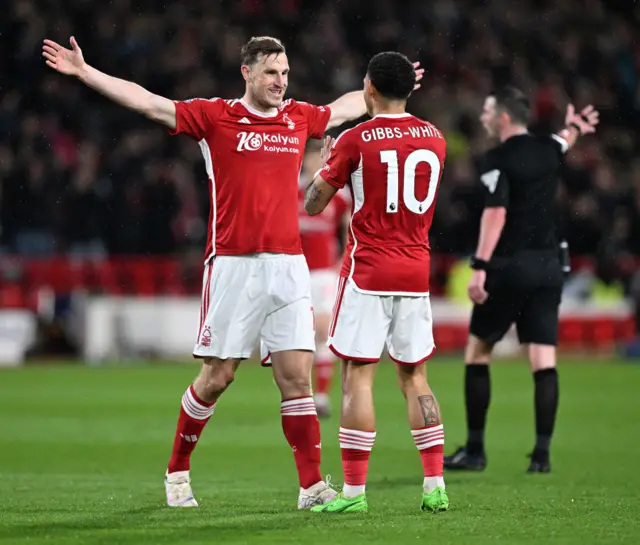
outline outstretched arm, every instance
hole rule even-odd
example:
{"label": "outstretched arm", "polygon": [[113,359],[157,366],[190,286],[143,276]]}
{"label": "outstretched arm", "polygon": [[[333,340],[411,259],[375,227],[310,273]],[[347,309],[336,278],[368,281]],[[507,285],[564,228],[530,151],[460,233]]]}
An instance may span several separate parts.
{"label": "outstretched arm", "polygon": [[352,91],[340,97],[329,105],[331,113],[327,126],[327,130],[341,125],[346,122],[354,120],[366,114],[366,106],[363,91]]}
{"label": "outstretched arm", "polygon": [[[343,123],[357,119],[366,113],[366,105],[364,99],[364,95],[363,91],[353,91],[342,96],[329,105],[331,115],[327,126],[327,130],[343,124]],[[419,68],[420,63],[415,61],[414,66],[416,70],[416,83],[414,87],[414,91],[420,88],[420,82],[423,77],[424,69]]]}
{"label": "outstretched arm", "polygon": [[70,37],[71,51],[50,40],[44,40],[43,52],[47,65],[61,73],[67,75],[75,76],[86,85],[94,89],[116,103],[127,108],[140,113],[152,120],[165,125],[171,129],[176,129],[176,107],[172,100],[154,94],[135,83],[110,76],[88,65],[84,60],[81,50],[74,37]]}

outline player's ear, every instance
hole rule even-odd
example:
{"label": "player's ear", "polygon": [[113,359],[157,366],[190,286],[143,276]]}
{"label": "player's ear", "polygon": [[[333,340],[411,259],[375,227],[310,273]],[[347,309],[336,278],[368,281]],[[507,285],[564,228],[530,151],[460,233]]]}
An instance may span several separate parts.
{"label": "player's ear", "polygon": [[250,76],[251,68],[247,65],[242,65],[241,68],[241,72],[245,81],[247,82],[250,80]]}
{"label": "player's ear", "polygon": [[376,90],[371,81],[367,78],[366,77],[364,84],[364,93],[368,96],[372,97],[376,94]]}

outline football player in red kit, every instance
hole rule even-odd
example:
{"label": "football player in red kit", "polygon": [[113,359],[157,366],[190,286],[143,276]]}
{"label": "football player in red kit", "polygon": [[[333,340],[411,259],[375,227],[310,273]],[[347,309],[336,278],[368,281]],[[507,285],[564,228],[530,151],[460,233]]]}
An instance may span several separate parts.
{"label": "football player in red kit", "polygon": [[428,235],[432,221],[436,196],[445,160],[446,144],[442,134],[434,125],[405,112],[406,102],[412,91],[415,72],[411,62],[398,52],[376,54],[370,62],[364,84],[365,101],[372,119],[342,133],[332,147],[328,160],[305,192],[305,209],[312,215],[320,213],[340,188],[349,185],[354,203],[347,246],[329,336],[329,347],[343,362],[343,394],[339,437],[345,482],[342,492],[330,502],[312,508],[313,512],[343,513],[368,511],[365,489],[369,458],[376,434],[372,387],[376,365],[386,344],[391,359],[395,362],[400,386],[406,401],[411,434],[420,453],[423,469],[422,510],[445,511],[449,505],[443,477],[443,454],[444,432],[438,403],[427,382],[426,363],[435,350],[429,294],[430,250]]}

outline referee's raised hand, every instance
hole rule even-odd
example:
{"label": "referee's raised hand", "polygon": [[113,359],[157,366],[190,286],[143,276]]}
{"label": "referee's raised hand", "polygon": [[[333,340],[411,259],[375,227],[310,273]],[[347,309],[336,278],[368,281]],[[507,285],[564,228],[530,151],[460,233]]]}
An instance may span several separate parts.
{"label": "referee's raised hand", "polygon": [[566,128],[573,127],[578,130],[580,135],[584,135],[594,133],[599,122],[599,112],[590,104],[577,113],[573,104],[568,104],[565,120]]}

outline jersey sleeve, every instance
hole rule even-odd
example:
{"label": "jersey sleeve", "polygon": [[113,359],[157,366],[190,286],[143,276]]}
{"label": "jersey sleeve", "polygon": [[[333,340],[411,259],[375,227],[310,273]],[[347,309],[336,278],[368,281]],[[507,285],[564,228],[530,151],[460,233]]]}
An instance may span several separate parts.
{"label": "jersey sleeve", "polygon": [[490,151],[485,157],[481,163],[480,170],[480,180],[485,191],[485,208],[500,207],[508,207],[509,199],[509,180],[507,175],[501,167],[497,157]]}
{"label": "jersey sleeve", "polygon": [[332,112],[328,106],[317,106],[302,102],[296,102],[308,124],[308,134],[309,138],[313,138],[320,139],[324,135]]}
{"label": "jersey sleeve", "polygon": [[319,172],[320,177],[329,184],[341,190],[350,179],[351,175],[357,168],[359,161],[359,152],[349,133],[344,133],[338,137],[334,144],[330,156],[325,165]]}
{"label": "jersey sleeve", "polygon": [[224,108],[224,101],[219,99],[203,99],[197,98],[183,101],[176,101],[176,128],[169,131],[171,135],[185,134],[199,141],[203,139],[207,133],[211,131],[219,119]]}
{"label": "jersey sleeve", "polygon": [[554,146],[560,155],[564,155],[568,151],[569,147],[569,143],[563,138],[557,134],[552,134],[551,137]]}

